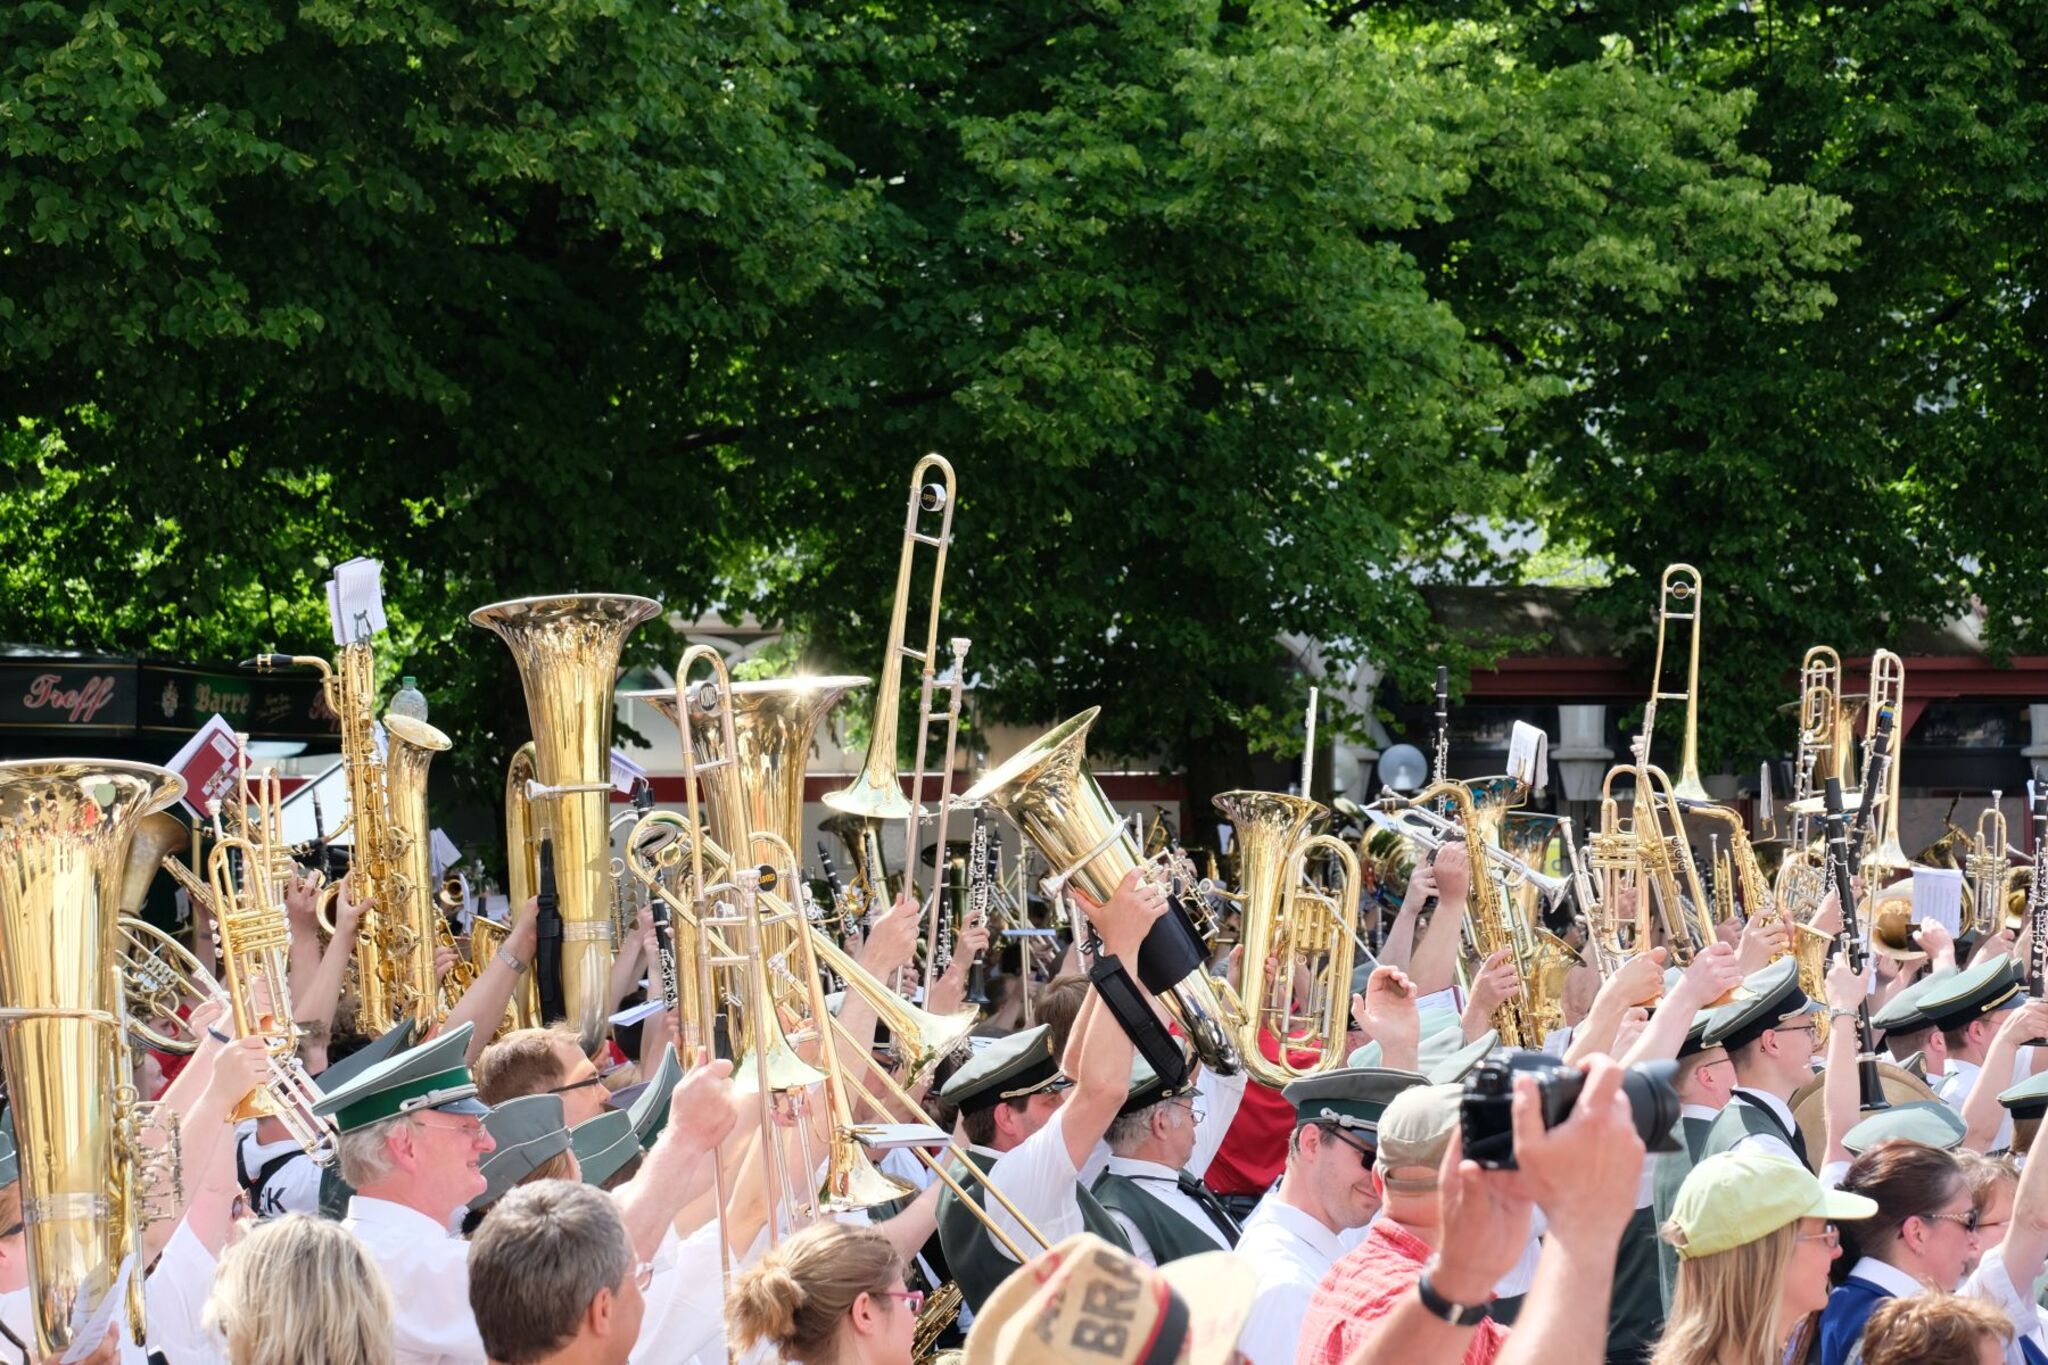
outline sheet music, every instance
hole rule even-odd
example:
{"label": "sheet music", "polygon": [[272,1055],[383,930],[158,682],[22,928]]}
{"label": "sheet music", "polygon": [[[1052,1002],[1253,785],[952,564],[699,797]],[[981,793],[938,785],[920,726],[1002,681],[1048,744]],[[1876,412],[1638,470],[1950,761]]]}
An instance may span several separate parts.
{"label": "sheet music", "polygon": [[1518,720],[1513,727],[1507,766],[1508,773],[1528,785],[1533,792],[1547,789],[1549,776],[1547,748],[1548,734],[1540,728]]}
{"label": "sheet music", "polygon": [[1912,915],[1915,926],[1929,917],[1942,924],[1953,937],[1960,934],[1964,879],[1961,870],[1914,866],[1912,870]]}

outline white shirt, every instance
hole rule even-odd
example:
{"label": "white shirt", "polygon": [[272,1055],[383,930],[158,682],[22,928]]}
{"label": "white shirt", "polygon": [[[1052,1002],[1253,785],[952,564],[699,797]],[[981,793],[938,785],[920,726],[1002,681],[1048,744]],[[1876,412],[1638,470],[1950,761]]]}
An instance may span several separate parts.
{"label": "white shirt", "polygon": [[685,1238],[667,1230],[653,1261],[654,1272],[645,1296],[646,1309],[636,1343],[628,1358],[629,1365],[661,1365],[698,1356],[707,1361],[726,1359],[723,1319],[723,1285],[718,1246],[719,1223],[715,1218]]}
{"label": "white shirt", "polygon": [[[1199,1203],[1179,1188],[1177,1171],[1162,1164],[1111,1155],[1107,1165],[1108,1173],[1129,1178],[1137,1182],[1141,1189],[1212,1240],[1218,1250],[1231,1250],[1228,1240]],[[1124,1231],[1130,1242],[1133,1255],[1149,1264],[1157,1264],[1156,1255],[1135,1224],[1121,1212],[1109,1208],[1109,1215]]]}
{"label": "white shirt", "polygon": [[[31,1288],[25,1288],[0,1294],[0,1321],[34,1352],[36,1344]],[[127,1309],[124,1301],[119,1313],[120,1326],[118,1332],[121,1365],[147,1365],[147,1353],[144,1348],[136,1346],[126,1325]],[[1,1343],[9,1359],[13,1354],[11,1344]]]}
{"label": "white shirt", "polygon": [[288,1138],[274,1143],[261,1143],[256,1140],[256,1124],[252,1122],[237,1137],[238,1176],[244,1171],[252,1180],[265,1164],[276,1157],[290,1155],[295,1158],[280,1168],[264,1186],[260,1204],[252,1204],[252,1211],[261,1219],[274,1218],[290,1211],[319,1216],[321,1171],[295,1140]]}
{"label": "white shirt", "polygon": [[203,1327],[203,1313],[219,1262],[182,1219],[144,1285],[149,1349],[162,1352],[174,1365],[226,1365],[225,1342]]}
{"label": "white shirt", "polygon": [[[1729,1151],[1758,1151],[1780,1156],[1801,1166],[1805,1165],[1789,1142],[1775,1133],[1745,1133],[1730,1146]],[[1734,1094],[1766,1109],[1775,1116],[1786,1132],[1795,1133],[1800,1130],[1786,1101],[1766,1092],[1738,1086]]]}
{"label": "white shirt", "polygon": [[[1948,1060],[1948,1069],[1936,1086],[1937,1094],[1953,1110],[1960,1115],[1982,1069],[1978,1063],[1952,1057]],[[2002,1114],[1999,1127],[1989,1147],[1993,1151],[2009,1149],[2013,1136],[2012,1117],[2008,1111]],[[2021,1079],[2019,1060],[2015,1058],[2015,1079],[2000,1087],[2001,1091]]]}
{"label": "white shirt", "polygon": [[1195,1085],[1198,1107],[1204,1114],[1203,1122],[1197,1127],[1195,1146],[1185,1169],[1203,1178],[1226,1137],[1240,1106],[1249,1077],[1243,1070],[1232,1076],[1219,1075],[1209,1068],[1204,1067],[1197,1073]]}
{"label": "white shirt", "polygon": [[1861,1279],[1878,1287],[1892,1297],[1911,1298],[1926,1292],[1926,1286],[1906,1272],[1874,1257],[1866,1255],[1860,1258],[1850,1272],[1850,1276]]}
{"label": "white shirt", "polygon": [[360,1239],[370,1257],[383,1272],[394,1306],[394,1358],[397,1365],[487,1365],[487,1359],[470,1306],[467,1281],[467,1243],[449,1235],[444,1225],[406,1206],[357,1194],[351,1200],[343,1225]]}
{"label": "white shirt", "polygon": [[1237,1252],[1256,1277],[1254,1301],[1238,1337],[1238,1350],[1254,1365],[1294,1365],[1302,1322],[1317,1286],[1347,1249],[1344,1238],[1311,1215],[1269,1195],[1244,1222]]}
{"label": "white shirt", "polygon": [[2016,1337],[2005,1346],[2006,1365],[2024,1365],[2025,1358],[2019,1342],[2021,1338],[2031,1339],[2038,1349],[2048,1351],[2048,1331],[2044,1331],[2038,1307],[2031,1294],[2015,1286],[2003,1261],[2003,1245],[1995,1245],[1984,1251],[1977,1268],[1964,1282],[1960,1292],[1987,1300],[2005,1312],[2015,1325]]}
{"label": "white shirt", "polygon": [[[972,1148],[978,1164],[987,1171],[991,1181],[1044,1236],[1049,1246],[1085,1231],[1076,1192],[1084,1184],[1091,1185],[1110,1159],[1107,1144],[1098,1142],[1081,1168],[1073,1164],[1063,1132],[1063,1122],[1070,1111],[1063,1106],[1037,1131],[1013,1149],[999,1154],[980,1147]],[[986,1211],[994,1224],[1029,1258],[1039,1253],[1038,1241],[1021,1227],[999,1201],[985,1195]],[[998,1253],[1010,1258],[1000,1241],[993,1242]]]}

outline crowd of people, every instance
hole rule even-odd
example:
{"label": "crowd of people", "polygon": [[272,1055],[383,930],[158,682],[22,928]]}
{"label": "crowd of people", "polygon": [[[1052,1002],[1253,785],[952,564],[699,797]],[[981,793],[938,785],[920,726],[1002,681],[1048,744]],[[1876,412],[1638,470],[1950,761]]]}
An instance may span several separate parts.
{"label": "crowd of people", "polygon": [[[1901,1365],[1905,1362],[2048,1362],[2038,1286],[2048,1257],[2048,1164],[2024,1159],[2048,1100],[2048,1070],[2035,1075],[2048,1009],[2021,988],[2026,943],[1996,933],[1963,950],[1931,920],[1907,953],[1860,976],[1837,960],[1812,999],[1781,925],[1753,920],[1671,969],[1657,948],[1587,981],[1548,1046],[1555,1074],[1517,1073],[1506,1123],[1511,1159],[1474,1159],[1473,1070],[1499,1054],[1493,1012],[1520,984],[1492,960],[1452,994],[1469,869],[1453,843],[1416,871],[1376,959],[1358,967],[1344,1057],[1267,1033],[1260,1048],[1301,1078],[1269,1086],[1239,1070],[1165,1063],[1132,1022],[1132,1001],[1167,1022],[1134,970],[1168,893],[1134,874],[1102,905],[1078,896],[1090,944],[1034,982],[997,975],[988,1025],[910,1089],[928,1113],[869,1092],[850,1109],[876,1169],[899,1197],[823,1204],[844,1173],[833,1104],[758,1094],[753,1038],[685,1049],[679,1023],[657,1009],[591,1054],[563,1027],[504,1029],[504,1009],[533,955],[533,907],[524,907],[496,964],[431,1037],[351,1038],[331,1027],[355,907],[343,893],[333,943],[298,960],[307,1058],[337,1139],[323,1168],[278,1117],[234,1119],[267,1074],[261,1040],[228,1038],[215,1004],[191,1012],[203,1042],[183,1063],[160,1058],[162,1106],[178,1116],[179,1207],[143,1234],[145,1344],[117,1320],[88,1360],[256,1365],[800,1362],[804,1365],[901,1365],[963,1351],[966,1361],[1333,1365],[1606,1361],[1618,1365]],[[0,1326],[34,1365],[35,1259],[13,1130],[35,1115],[11,1108],[0,1152]],[[855,1081],[900,1061],[870,1005],[851,992],[837,1006],[840,1060]],[[1918,1097],[1866,1108],[1854,1021],[1866,1007]],[[915,959],[919,908],[899,899],[856,948],[863,969],[886,981]],[[1676,1102],[1651,1128],[1631,1076],[1666,1075]],[[654,962],[646,921],[613,978],[625,996]],[[947,970],[924,1003],[941,1013],[959,1003],[964,974]],[[309,924],[315,887],[294,883],[289,913]],[[988,941],[970,925],[953,960],[968,963]],[[806,1033],[789,1047],[816,1060],[822,1041]]]}

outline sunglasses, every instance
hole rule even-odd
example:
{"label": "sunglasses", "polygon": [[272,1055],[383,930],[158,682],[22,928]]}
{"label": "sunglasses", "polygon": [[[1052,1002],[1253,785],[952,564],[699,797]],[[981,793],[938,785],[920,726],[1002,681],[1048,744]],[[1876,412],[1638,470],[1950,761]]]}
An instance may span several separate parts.
{"label": "sunglasses", "polygon": [[1330,1138],[1356,1152],[1363,1167],[1370,1168],[1377,1157],[1375,1148],[1349,1135],[1336,1125],[1323,1124],[1317,1125]]}
{"label": "sunglasses", "polygon": [[1957,1224],[1966,1232],[1975,1233],[1979,1226],[1979,1213],[1973,1209],[1965,1213],[1934,1213],[1918,1216],[1925,1220],[1931,1220],[1951,1222]]}

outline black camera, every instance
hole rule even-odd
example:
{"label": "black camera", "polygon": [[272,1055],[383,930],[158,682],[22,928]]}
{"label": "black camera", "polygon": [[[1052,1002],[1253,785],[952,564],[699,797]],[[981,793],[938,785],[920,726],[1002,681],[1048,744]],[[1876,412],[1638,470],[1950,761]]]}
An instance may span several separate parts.
{"label": "black camera", "polygon": [[[1489,1057],[1466,1076],[1461,1103],[1463,1155],[1488,1169],[1515,1169],[1511,1109],[1515,1076],[1526,1073],[1536,1080],[1542,1121],[1547,1130],[1563,1122],[1573,1110],[1585,1082],[1585,1073],[1541,1051],[1507,1050]],[[1674,1085],[1677,1063],[1660,1060],[1631,1067],[1624,1074],[1622,1089],[1629,1101],[1637,1132],[1650,1152],[1678,1151],[1681,1144],[1672,1137],[1682,1107]]]}

